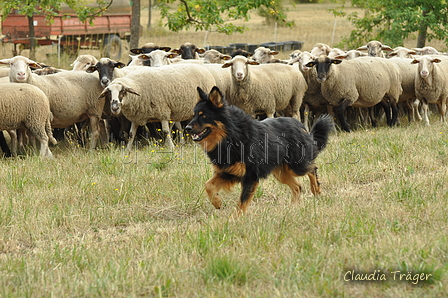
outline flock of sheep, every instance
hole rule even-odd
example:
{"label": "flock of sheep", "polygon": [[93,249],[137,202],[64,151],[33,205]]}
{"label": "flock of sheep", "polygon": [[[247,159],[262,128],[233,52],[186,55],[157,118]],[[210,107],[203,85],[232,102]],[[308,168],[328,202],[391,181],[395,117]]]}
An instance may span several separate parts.
{"label": "flock of sheep", "polygon": [[342,130],[350,131],[351,127],[347,118],[347,108],[353,109],[361,115],[367,110],[372,125],[376,125],[375,105],[382,107],[389,126],[396,124],[399,107],[406,107],[410,113],[409,119],[417,117],[428,125],[428,104],[435,103],[439,106],[441,121],[446,121],[448,89],[448,57],[433,48],[409,49],[401,47],[393,49],[375,40],[356,50],[342,51],[321,43],[316,44],[310,52],[293,51],[287,62],[273,57],[279,52],[263,47],[257,48],[253,54],[239,49],[231,55],[225,55],[215,50],[206,51],[189,42],[174,50],[149,43],[140,48],[132,50],[131,61],[127,64],[107,58],[98,59],[90,55],[81,55],[72,64],[73,70],[63,70],[45,66],[22,56],[0,60],[0,64],[7,64],[9,68],[2,68],[0,82],[3,86],[0,98],[0,130],[7,130],[11,139],[11,152],[2,133],[0,136],[0,145],[5,155],[16,155],[18,148],[28,139],[40,142],[40,156],[52,157],[48,143],[57,143],[52,133],[53,128],[66,128],[83,122],[83,129],[90,127],[90,147],[95,148],[99,142],[109,142],[111,137],[116,140],[127,140],[127,149],[131,151],[138,127],[154,122],[159,123],[164,134],[166,146],[173,147],[172,132],[173,124],[182,132],[182,122],[189,120],[197,100],[197,86],[206,91],[217,85],[230,103],[253,115],[263,114],[269,117],[281,115],[302,119],[306,127],[318,113],[334,113]]}

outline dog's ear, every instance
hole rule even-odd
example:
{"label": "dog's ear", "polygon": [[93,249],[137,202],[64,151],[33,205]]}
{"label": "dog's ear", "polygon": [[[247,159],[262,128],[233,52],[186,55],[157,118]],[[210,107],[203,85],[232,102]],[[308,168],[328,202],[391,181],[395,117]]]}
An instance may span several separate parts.
{"label": "dog's ear", "polygon": [[206,101],[208,96],[200,87],[197,87],[198,94],[199,94],[198,98],[198,102],[202,101]]}
{"label": "dog's ear", "polygon": [[211,102],[212,104],[218,108],[222,108],[224,106],[224,102],[223,97],[218,87],[214,86],[210,92],[208,96],[208,98]]}

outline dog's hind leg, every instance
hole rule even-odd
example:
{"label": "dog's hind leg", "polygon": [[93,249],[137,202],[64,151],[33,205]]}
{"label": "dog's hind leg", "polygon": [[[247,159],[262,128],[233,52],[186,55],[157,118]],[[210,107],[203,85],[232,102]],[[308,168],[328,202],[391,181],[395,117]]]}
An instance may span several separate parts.
{"label": "dog's hind leg", "polygon": [[240,203],[239,208],[241,212],[245,213],[253,198],[259,183],[259,181],[255,180],[256,181],[248,180],[243,180],[242,183],[242,191],[240,199]]}
{"label": "dog's hind leg", "polygon": [[321,193],[321,190],[319,181],[317,173],[317,167],[313,165],[312,170],[307,173],[308,176],[310,180],[310,186],[311,190],[314,195],[317,195]]}
{"label": "dog's hind leg", "polygon": [[280,182],[289,186],[291,190],[292,194],[291,200],[293,204],[294,203],[298,202],[301,192],[301,184],[296,178],[297,175],[294,173],[288,165],[284,165],[275,169],[273,172],[274,177]]}

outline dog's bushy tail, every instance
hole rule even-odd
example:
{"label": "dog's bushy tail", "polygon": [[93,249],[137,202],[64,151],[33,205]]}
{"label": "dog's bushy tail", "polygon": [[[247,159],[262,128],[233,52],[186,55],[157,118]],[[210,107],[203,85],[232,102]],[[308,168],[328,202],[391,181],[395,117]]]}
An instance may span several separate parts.
{"label": "dog's bushy tail", "polygon": [[334,123],[332,117],[328,114],[326,114],[319,117],[312,127],[311,130],[310,135],[311,133],[313,139],[316,143],[319,152],[325,148],[327,144],[330,132],[334,131]]}

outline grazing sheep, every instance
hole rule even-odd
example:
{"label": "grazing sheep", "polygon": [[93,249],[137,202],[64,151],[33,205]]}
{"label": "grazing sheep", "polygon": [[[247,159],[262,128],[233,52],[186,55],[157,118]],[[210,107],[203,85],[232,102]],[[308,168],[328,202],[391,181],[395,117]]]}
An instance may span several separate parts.
{"label": "grazing sheep", "polygon": [[278,54],[279,54],[279,51],[272,51],[271,49],[264,47],[258,47],[254,52],[253,57],[252,55],[252,60],[257,62],[261,64],[268,63],[282,63],[287,64],[287,62],[281,60],[273,57]]}
{"label": "grazing sheep", "polygon": [[357,48],[357,50],[367,50],[369,56],[372,57],[380,57],[385,58],[385,55],[383,51],[392,51],[394,50],[390,47],[386,45],[384,45],[380,42],[375,40],[369,42],[365,45],[361,47]]}
{"label": "grazing sheep", "polygon": [[15,133],[15,129],[27,129],[40,143],[40,156],[45,157],[53,157],[48,145],[49,139],[53,144],[57,143],[52,134],[50,123],[52,116],[48,99],[46,95],[38,87],[28,84],[4,83],[1,85],[2,91],[2,95],[0,98],[0,130],[7,130],[11,135],[11,150],[13,155],[17,156],[17,139]]}
{"label": "grazing sheep", "polygon": [[[309,62],[306,66],[311,67],[315,66],[317,70],[317,79],[321,84],[321,91],[326,100],[334,107],[341,124],[343,130],[350,132],[350,127],[346,120],[345,111],[348,106],[359,107],[371,107],[379,103],[384,103],[385,110],[387,119],[390,126],[394,125],[397,119],[397,113],[396,104],[402,91],[401,84],[401,76],[396,66],[388,62],[384,58],[362,57],[356,59],[343,61],[338,59],[331,59],[324,55],[322,55],[313,61]],[[392,118],[390,115],[388,109],[390,104],[392,107]],[[374,126],[374,117],[370,117]]]}
{"label": "grazing sheep", "polygon": [[162,130],[166,135],[166,146],[172,148],[174,145],[172,141],[171,132],[170,121],[178,122],[190,119],[192,115],[192,111],[197,101],[197,87],[199,86],[205,90],[210,90],[216,84],[211,74],[203,66],[191,64],[178,64],[153,68],[146,68],[131,73],[124,77],[116,79],[104,89],[99,98],[110,97],[111,112],[114,114],[122,114],[132,122],[127,150],[131,150],[138,126],[144,125],[150,122],[162,122]]}
{"label": "grazing sheep", "polygon": [[78,56],[72,64],[69,65],[73,67],[72,70],[73,71],[85,71],[91,66],[96,65],[96,64],[98,61],[96,57],[92,55],[88,54],[84,54],[86,55],[82,55]]}
{"label": "grazing sheep", "polygon": [[424,55],[420,57],[416,57],[412,62],[414,64],[418,64],[418,70],[415,75],[415,90],[417,98],[421,101],[424,115],[423,116],[426,125],[429,125],[428,112],[428,103],[437,103],[439,109],[441,122],[446,122],[446,108],[448,93],[448,58]]}
{"label": "grazing sheep", "polygon": [[249,114],[266,113],[268,118],[273,118],[276,111],[282,111],[288,108],[292,116],[300,120],[300,114],[299,110],[301,106],[303,96],[308,87],[302,74],[297,68],[282,64],[260,64],[250,60],[243,56],[237,56],[222,66],[224,68],[231,67],[232,83],[230,90],[229,102],[239,107]]}
{"label": "grazing sheep", "polygon": [[199,54],[203,54],[205,51],[205,49],[199,48],[197,48],[195,44],[188,42],[186,42],[181,45],[179,49],[175,49],[171,51],[171,52],[179,54],[181,58],[186,60],[189,59],[199,59]]}
{"label": "grazing sheep", "polygon": [[97,140],[100,134],[98,124],[101,117],[104,105],[104,100],[98,100],[98,96],[102,90],[97,76],[83,72],[73,71],[67,71],[45,76],[41,76],[31,73],[30,66],[36,67],[37,63],[23,56],[16,56],[12,58],[0,60],[0,64],[9,64],[11,68],[9,80],[12,82],[19,83],[27,83],[36,86],[46,94],[50,103],[50,107],[53,117],[51,124],[53,128],[65,128],[82,121],[89,119],[92,132],[91,139],[91,149],[96,147]]}

